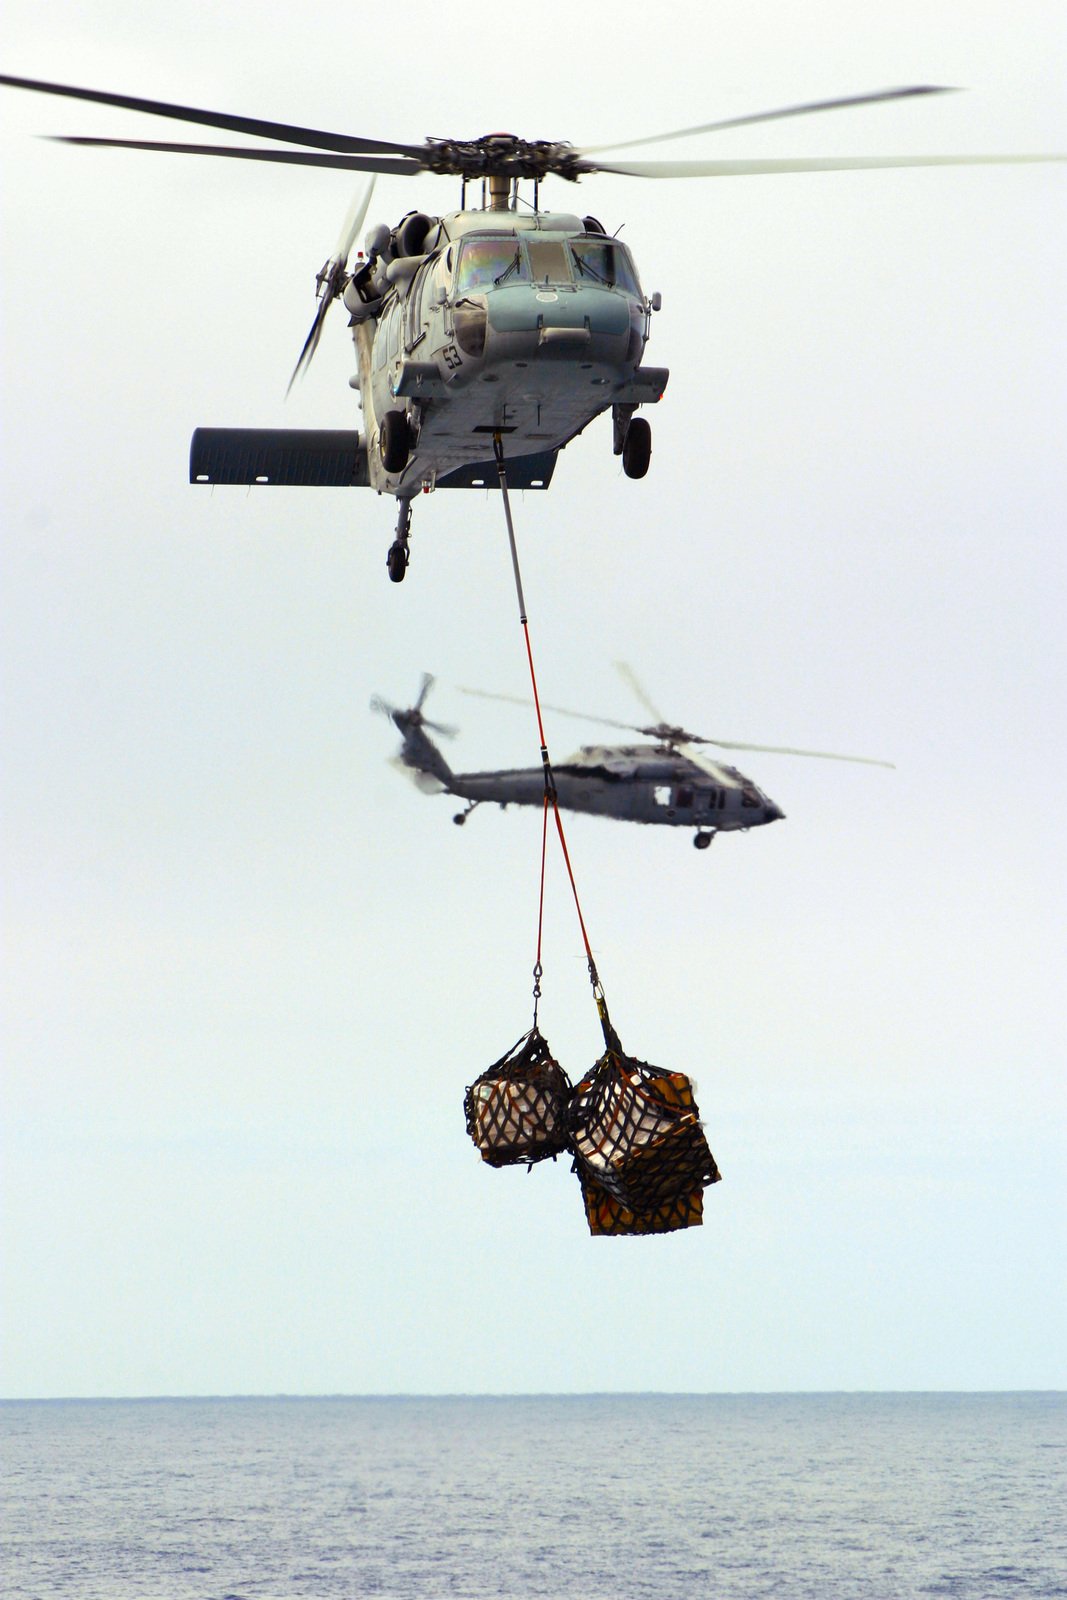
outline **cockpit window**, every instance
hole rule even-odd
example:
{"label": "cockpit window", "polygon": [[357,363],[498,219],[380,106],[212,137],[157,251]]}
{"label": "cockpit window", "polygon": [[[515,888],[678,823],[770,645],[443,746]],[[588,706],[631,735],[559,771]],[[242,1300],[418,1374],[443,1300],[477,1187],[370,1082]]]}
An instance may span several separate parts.
{"label": "cockpit window", "polygon": [[530,276],[519,242],[515,239],[466,239],[462,245],[457,273],[456,294],[489,289],[502,284],[529,280]]}
{"label": "cockpit window", "polygon": [[635,295],[639,293],[635,275],[627,253],[624,247],[611,240],[577,240],[571,242],[570,248],[579,281],[592,282],[611,287],[618,287]]}
{"label": "cockpit window", "polygon": [[555,283],[570,284],[571,276],[564,247],[561,242],[530,236],[527,239],[527,246],[534,282],[541,284]]}

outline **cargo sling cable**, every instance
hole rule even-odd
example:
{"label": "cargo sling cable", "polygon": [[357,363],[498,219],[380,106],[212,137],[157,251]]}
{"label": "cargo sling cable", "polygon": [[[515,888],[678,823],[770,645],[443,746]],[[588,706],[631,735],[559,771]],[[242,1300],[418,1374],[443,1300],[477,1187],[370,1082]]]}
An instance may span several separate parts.
{"label": "cargo sling cable", "polygon": [[605,997],[588,936],[565,836],[544,729],[508,490],[502,435],[498,431],[494,436],[494,452],[505,515],[515,586],[531,681],[545,785],[543,812],[541,863],[536,960],[533,972],[534,1024],[536,1029],[539,1002],[541,994],[543,917],[548,813],[551,806],[571,888],[586,953],[591,986],[608,1049],[622,1050],[609,1020]]}
{"label": "cargo sling cable", "polygon": [[[705,1137],[691,1082],[686,1074],[666,1072],[625,1053],[610,1021],[577,890],[563,826],[543,722],[510,503],[501,433],[496,431],[494,447],[539,734],[544,783],[536,963],[533,970],[534,1027],[467,1088],[464,1104],[467,1131],[484,1161],[495,1167],[536,1163],[569,1152],[579,1181],[587,1223],[591,1235],[661,1234],[702,1224],[703,1190],[721,1177]],[[607,1048],[590,1073],[574,1086],[552,1056],[538,1027],[548,820],[551,806],[585,946],[590,980]]]}

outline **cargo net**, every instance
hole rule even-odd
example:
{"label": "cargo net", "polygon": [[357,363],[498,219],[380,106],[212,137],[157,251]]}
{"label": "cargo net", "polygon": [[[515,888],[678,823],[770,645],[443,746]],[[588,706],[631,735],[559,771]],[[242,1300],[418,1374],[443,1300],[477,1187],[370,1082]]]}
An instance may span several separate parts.
{"label": "cargo net", "polygon": [[589,1230],[595,1236],[658,1234],[703,1225],[703,1189],[699,1187],[657,1204],[649,1211],[637,1213],[630,1210],[598,1184],[587,1178],[579,1166],[578,1171]]}
{"label": "cargo net", "polygon": [[535,1025],[506,1055],[483,1073],[466,1091],[464,1106],[467,1131],[485,1162],[495,1167],[524,1163],[530,1165],[568,1150],[567,1109],[573,1092],[571,1083],[551,1054],[546,1042]]}
{"label": "cargo net", "polygon": [[689,1078],[682,1073],[670,1073],[626,1056],[612,1034],[612,1042],[588,1079],[579,1082],[571,1101],[568,1118],[576,1171],[580,1179],[591,1234],[637,1234],[666,1232],[702,1224],[703,1189],[721,1178],[705,1138]]}

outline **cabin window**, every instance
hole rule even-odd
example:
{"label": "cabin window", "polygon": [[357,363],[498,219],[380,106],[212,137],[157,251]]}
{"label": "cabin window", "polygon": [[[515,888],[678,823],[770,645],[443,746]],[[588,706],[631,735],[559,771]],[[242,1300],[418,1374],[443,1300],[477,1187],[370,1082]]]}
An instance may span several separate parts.
{"label": "cabin window", "polygon": [[747,786],[742,789],[742,806],[746,808],[755,808],[759,806],[761,802],[756,792],[753,788]]}
{"label": "cabin window", "polygon": [[692,808],[694,795],[693,789],[687,785],[681,785],[676,789],[675,802],[676,806],[680,808],[687,809]]}
{"label": "cabin window", "polygon": [[635,275],[627,253],[624,247],[611,240],[577,240],[571,242],[570,249],[579,281],[596,283],[611,287],[618,287],[636,296],[639,292]]}
{"label": "cabin window", "polygon": [[671,792],[669,786],[654,786],[652,793],[653,803],[658,806],[669,807],[671,798]]}
{"label": "cabin window", "polygon": [[571,276],[564,247],[561,242],[532,237],[527,237],[527,247],[533,280],[537,283],[570,283]]}
{"label": "cabin window", "polygon": [[431,259],[423,264],[412,281],[406,306],[406,314],[405,347],[410,351],[420,340],[423,325],[427,322],[431,303],[428,291],[434,280],[435,261]]}
{"label": "cabin window", "polygon": [[434,307],[439,283],[439,275],[437,269],[440,261],[440,257],[431,257],[427,262],[418,279],[420,302],[420,316],[423,323],[427,322]]}
{"label": "cabin window", "polygon": [[460,253],[456,282],[456,295],[490,289],[501,284],[529,280],[529,274],[518,239],[476,239],[464,240]]}
{"label": "cabin window", "polygon": [[376,369],[386,366],[388,359],[389,329],[388,312],[384,312],[380,320],[373,346],[373,364]]}

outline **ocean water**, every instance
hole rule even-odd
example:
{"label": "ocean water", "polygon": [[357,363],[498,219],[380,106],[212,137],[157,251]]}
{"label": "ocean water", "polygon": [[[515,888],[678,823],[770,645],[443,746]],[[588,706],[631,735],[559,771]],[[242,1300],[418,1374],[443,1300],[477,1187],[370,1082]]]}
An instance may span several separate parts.
{"label": "ocean water", "polygon": [[7,1600],[316,1600],[565,1597],[569,1600],[757,1600],[908,1600],[912,1597],[1067,1597],[1067,1395],[1023,1393],[967,1395],[590,1396],[503,1398],[355,1398],[9,1402],[1,1405],[3,1593]]}

